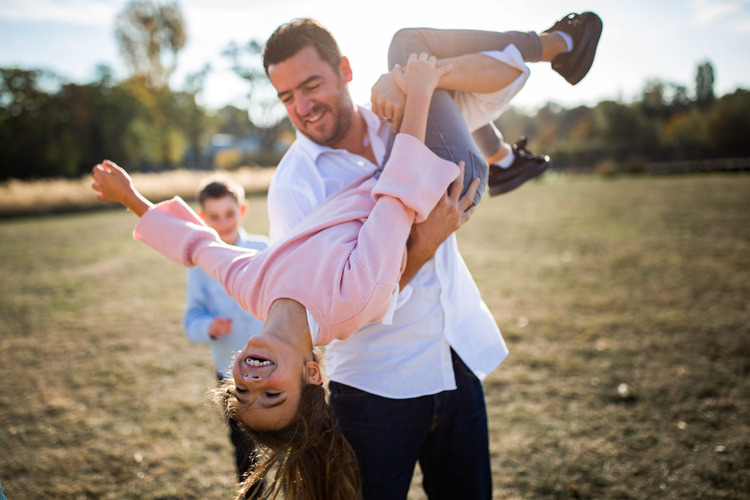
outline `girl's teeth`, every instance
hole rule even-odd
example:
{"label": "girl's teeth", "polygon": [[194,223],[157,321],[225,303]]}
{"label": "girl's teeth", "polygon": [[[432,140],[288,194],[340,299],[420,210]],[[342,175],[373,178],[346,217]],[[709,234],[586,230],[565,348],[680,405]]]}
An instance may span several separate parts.
{"label": "girl's teeth", "polygon": [[256,367],[262,367],[269,366],[273,364],[273,362],[269,360],[261,360],[255,359],[251,357],[247,357],[246,359],[245,357],[245,364],[249,366]]}

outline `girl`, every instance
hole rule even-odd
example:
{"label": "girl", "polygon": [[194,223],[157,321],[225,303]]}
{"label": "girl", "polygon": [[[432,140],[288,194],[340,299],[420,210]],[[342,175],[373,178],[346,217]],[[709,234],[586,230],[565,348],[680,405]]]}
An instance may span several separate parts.
{"label": "girl", "polygon": [[[281,475],[265,492],[269,497],[281,491],[293,498],[353,498],[358,494],[359,480],[354,455],[338,429],[325,401],[321,369],[313,351],[313,345],[324,345],[335,339],[345,339],[367,322],[380,320],[389,312],[405,262],[405,248],[412,224],[423,221],[450,187],[449,194],[460,206],[467,220],[473,212],[472,202],[480,181],[475,178],[465,196],[459,198],[463,182],[463,167],[436,157],[423,143],[430,100],[441,75],[450,71],[451,66],[435,67],[435,57],[424,54],[410,56],[406,67],[395,72],[397,85],[407,94],[403,120],[390,157],[379,178],[366,176],[336,194],[310,214],[293,234],[264,251],[254,252],[227,245],[179,198],[154,206],[136,190],[127,172],[107,160],[92,169],[98,199],[120,203],[140,217],[133,236],[182,265],[199,266],[220,281],[241,306],[266,322],[262,333],[251,338],[233,365],[234,384],[228,384],[218,396],[249,429],[255,442],[272,450],[270,458],[246,481],[242,496],[277,464]],[[317,326],[311,334],[308,313]]]}

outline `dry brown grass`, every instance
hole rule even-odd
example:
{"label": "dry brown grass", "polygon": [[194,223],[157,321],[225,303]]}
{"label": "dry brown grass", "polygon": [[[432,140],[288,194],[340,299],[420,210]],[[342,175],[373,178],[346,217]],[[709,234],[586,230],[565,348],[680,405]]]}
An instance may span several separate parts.
{"label": "dry brown grass", "polygon": [[[21,181],[12,179],[0,184],[0,217],[78,211],[96,208],[99,203],[95,198],[91,187],[91,176],[85,176],[80,179],[49,179],[33,181]],[[132,173],[133,181],[148,198],[157,201],[167,199],[177,195],[189,199],[194,197],[196,188],[201,180],[213,172],[181,169],[162,173]],[[236,170],[223,172],[228,176],[240,183],[248,193],[266,192],[275,168],[251,167],[243,167]]]}
{"label": "dry brown grass", "polygon": [[[458,237],[465,258],[511,349],[511,355],[486,381],[496,499],[591,499],[698,498],[745,499],[750,488],[750,337],[750,175],[728,175],[619,179],[611,182],[588,178],[553,179],[532,183],[507,196],[486,200]],[[0,220],[0,426],[0,480],[9,500],[48,498],[230,498],[234,480],[229,446],[218,410],[205,401],[204,391],[214,383],[209,352],[186,341],[180,325],[184,296],[184,270],[130,239],[135,216],[115,209],[93,213]],[[248,231],[266,232],[265,197],[252,195]],[[410,499],[423,498],[415,484]]]}

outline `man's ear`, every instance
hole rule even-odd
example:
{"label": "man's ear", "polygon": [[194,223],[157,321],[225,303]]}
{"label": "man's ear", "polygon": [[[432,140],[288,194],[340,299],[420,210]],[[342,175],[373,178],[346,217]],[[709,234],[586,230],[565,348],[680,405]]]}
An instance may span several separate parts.
{"label": "man's ear", "polygon": [[314,361],[307,361],[305,364],[306,377],[306,381],[311,384],[316,385],[322,385],[322,371],[319,364]]}
{"label": "man's ear", "polygon": [[346,56],[342,56],[339,65],[339,71],[341,75],[346,83],[350,83],[353,78],[353,73],[348,59]]}
{"label": "man's ear", "polygon": [[204,221],[206,221],[206,215],[204,211],[202,210],[198,210],[197,215]]}
{"label": "man's ear", "polygon": [[246,215],[249,208],[249,204],[245,199],[239,206],[239,214],[241,219],[244,219]]}

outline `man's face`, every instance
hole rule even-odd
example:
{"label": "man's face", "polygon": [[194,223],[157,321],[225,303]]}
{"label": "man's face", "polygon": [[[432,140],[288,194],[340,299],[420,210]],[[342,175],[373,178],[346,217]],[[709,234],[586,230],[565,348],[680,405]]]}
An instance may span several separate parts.
{"label": "man's face", "polygon": [[337,72],[321,58],[313,47],[306,47],[295,55],[285,61],[269,66],[268,71],[269,78],[285,108],[291,121],[299,131],[316,143],[335,148],[349,132],[354,114],[354,108],[346,85],[351,79],[351,70],[346,58],[342,58]]}

